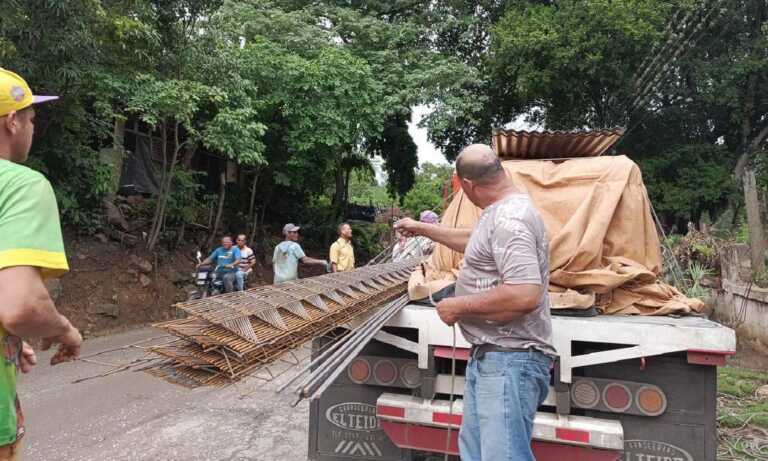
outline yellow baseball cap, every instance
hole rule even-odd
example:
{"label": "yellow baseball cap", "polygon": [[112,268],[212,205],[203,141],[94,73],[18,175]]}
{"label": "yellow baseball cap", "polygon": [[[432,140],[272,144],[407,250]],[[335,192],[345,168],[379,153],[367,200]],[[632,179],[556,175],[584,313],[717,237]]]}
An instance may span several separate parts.
{"label": "yellow baseball cap", "polygon": [[18,111],[30,106],[30,105],[58,99],[58,96],[45,96],[33,95],[31,90],[25,80],[18,75],[6,69],[0,68],[0,117],[4,116],[14,111]]}

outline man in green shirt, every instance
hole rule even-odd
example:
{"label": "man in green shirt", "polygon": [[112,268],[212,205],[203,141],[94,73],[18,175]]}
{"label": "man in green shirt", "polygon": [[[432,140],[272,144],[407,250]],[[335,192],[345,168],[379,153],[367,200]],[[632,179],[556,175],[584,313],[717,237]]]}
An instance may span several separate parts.
{"label": "man in green shirt", "polygon": [[27,160],[33,137],[35,112],[32,105],[57,98],[49,96],[34,96],[25,81],[13,72],[0,68],[0,334],[5,360],[0,360],[0,459],[19,460],[20,438],[24,433],[23,420],[16,392],[16,369],[27,372],[36,362],[35,353],[20,337],[38,337],[43,339],[41,348],[48,349],[54,342],[59,344],[58,350],[51,360],[52,365],[73,360],[79,356],[82,337],[66,318],[59,314],[44,283],[44,278],[60,276],[68,270],[55,196],[49,183],[42,174],[20,164]]}

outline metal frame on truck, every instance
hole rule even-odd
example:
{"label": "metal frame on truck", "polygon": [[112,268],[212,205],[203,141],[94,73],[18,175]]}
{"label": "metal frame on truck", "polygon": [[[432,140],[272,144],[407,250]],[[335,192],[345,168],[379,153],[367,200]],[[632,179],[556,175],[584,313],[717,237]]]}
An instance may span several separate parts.
{"label": "metal frame on truck", "polygon": [[[534,426],[534,450],[539,460],[574,460],[715,461],[716,367],[735,351],[735,333],[730,329],[701,317],[677,317],[602,316],[583,318],[553,316],[553,336],[560,354],[548,397],[538,412]],[[349,365],[348,371],[313,405],[311,458],[326,461],[347,459],[394,460],[414,460],[414,451],[458,454],[457,439],[462,411],[463,376],[450,377],[447,364],[453,353],[451,329],[442,323],[433,308],[411,304],[394,317],[362,354]],[[468,359],[468,343],[458,334],[455,357],[461,363]],[[451,411],[448,399],[451,380],[457,397]],[[332,443],[317,442],[330,437]]]}

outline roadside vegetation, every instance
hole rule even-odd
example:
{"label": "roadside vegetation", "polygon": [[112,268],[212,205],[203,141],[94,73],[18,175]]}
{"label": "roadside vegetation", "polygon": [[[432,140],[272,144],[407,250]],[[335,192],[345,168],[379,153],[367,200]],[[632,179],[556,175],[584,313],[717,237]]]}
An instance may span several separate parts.
{"label": "roadside vegetation", "polygon": [[718,460],[763,460],[768,458],[768,371],[741,368],[723,367],[718,371],[718,418],[719,443]]}
{"label": "roadside vegetation", "polygon": [[[415,107],[429,108],[420,124],[449,161],[469,142],[488,142],[493,129],[517,120],[529,127],[559,129],[626,127],[627,134],[614,151],[637,160],[662,225],[671,234],[686,234],[688,224],[730,215],[730,228],[755,222],[753,208],[744,204],[743,179],[754,173],[759,192],[768,184],[764,151],[768,127],[768,69],[765,2],[758,0],[693,1],[635,0],[581,2],[388,0],[343,2],[335,0],[75,0],[64,2],[39,0],[8,2],[0,28],[0,63],[26,76],[37,92],[62,95],[61,101],[41,111],[31,165],[49,176],[57,193],[64,224],[82,235],[106,232],[125,241],[128,233],[151,250],[198,238],[203,247],[222,231],[246,231],[267,254],[266,240],[282,222],[297,221],[317,230],[346,217],[349,203],[403,209],[412,215],[424,208],[440,208],[446,172],[428,164],[417,168],[416,146],[407,129]],[[126,156],[136,149],[121,139],[123,127],[151,135],[157,188],[140,203],[115,203]],[[105,161],[105,150],[117,149],[116,161]],[[135,224],[124,216],[139,212],[145,219]],[[324,245],[332,235],[323,230],[319,239]]]}

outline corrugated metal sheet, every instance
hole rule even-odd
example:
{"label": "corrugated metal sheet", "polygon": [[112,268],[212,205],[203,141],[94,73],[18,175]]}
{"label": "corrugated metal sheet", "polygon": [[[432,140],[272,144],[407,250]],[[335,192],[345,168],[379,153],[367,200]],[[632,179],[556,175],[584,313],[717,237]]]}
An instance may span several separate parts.
{"label": "corrugated metal sheet", "polygon": [[492,137],[492,145],[499,157],[506,160],[515,159],[550,159],[600,156],[613,146],[622,136],[625,132],[624,128],[615,128],[610,130],[590,131],[552,131],[534,132],[510,130],[494,130]]}

